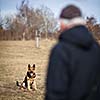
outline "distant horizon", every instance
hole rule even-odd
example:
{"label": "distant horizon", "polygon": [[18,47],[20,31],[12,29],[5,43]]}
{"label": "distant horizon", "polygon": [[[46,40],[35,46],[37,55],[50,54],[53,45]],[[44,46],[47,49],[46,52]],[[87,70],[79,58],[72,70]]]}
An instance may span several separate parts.
{"label": "distant horizon", "polygon": [[[97,22],[100,23],[100,15],[99,11],[100,13],[100,6],[99,8],[100,1],[98,0],[93,1],[95,0],[55,0],[57,1],[49,0],[35,0],[37,1],[32,0],[28,0],[29,2],[29,6],[35,8],[37,8],[41,6],[42,5],[46,6],[51,9],[54,14],[56,18],[59,18],[59,15],[63,7],[69,4],[74,4],[78,6],[81,10],[83,12],[83,16],[86,18],[87,17],[91,17],[92,15],[95,19],[96,17]],[[0,0],[0,9],[1,15],[2,17],[16,14],[17,12],[16,6],[20,6],[20,5],[22,1],[23,0],[9,0],[11,1],[5,0]]]}

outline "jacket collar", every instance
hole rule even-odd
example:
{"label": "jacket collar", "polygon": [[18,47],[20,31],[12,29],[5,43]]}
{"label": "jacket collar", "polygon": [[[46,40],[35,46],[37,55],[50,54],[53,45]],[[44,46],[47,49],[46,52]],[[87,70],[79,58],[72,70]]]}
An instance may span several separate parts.
{"label": "jacket collar", "polygon": [[80,47],[86,48],[90,48],[90,46],[91,46],[93,42],[93,38],[91,34],[86,27],[82,25],[77,25],[79,26],[76,26],[68,30],[63,31],[60,36],[59,39],[59,41],[68,42]]}

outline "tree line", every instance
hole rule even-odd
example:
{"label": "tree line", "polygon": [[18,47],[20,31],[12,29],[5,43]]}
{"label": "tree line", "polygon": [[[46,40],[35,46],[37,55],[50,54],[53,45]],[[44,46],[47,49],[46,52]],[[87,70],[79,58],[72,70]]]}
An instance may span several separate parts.
{"label": "tree line", "polygon": [[[1,15],[0,16],[0,40],[31,40],[35,39],[36,36],[40,36],[42,38],[57,38],[60,32],[59,27],[58,21],[57,20],[54,16],[54,14],[51,9],[47,7],[42,5],[41,7],[37,8],[29,7],[29,3],[28,0],[24,0],[20,3],[22,4],[16,6],[17,12],[14,16],[5,16],[3,19]],[[100,39],[100,24],[97,24],[96,19],[93,17],[87,17],[86,20],[88,29],[92,32],[94,36],[97,40]]]}
{"label": "tree line", "polygon": [[51,9],[45,6],[43,6],[43,5],[38,8],[35,8],[29,7],[29,2],[25,0],[23,0],[19,6],[16,6],[17,12],[18,13],[14,16],[5,16],[3,20],[2,16],[0,19],[0,39],[3,40],[20,40],[24,39],[27,40],[34,39],[36,34],[36,33],[40,35],[44,38],[53,37],[53,36],[58,30],[58,24],[57,20],[54,16],[54,14],[51,10]]}

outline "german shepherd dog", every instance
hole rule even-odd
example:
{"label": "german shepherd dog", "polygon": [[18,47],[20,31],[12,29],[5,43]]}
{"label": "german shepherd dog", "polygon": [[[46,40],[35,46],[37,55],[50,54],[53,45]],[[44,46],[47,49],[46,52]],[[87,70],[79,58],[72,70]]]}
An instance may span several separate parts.
{"label": "german shepherd dog", "polygon": [[35,68],[35,64],[33,64],[32,68],[30,64],[28,64],[28,70],[23,82],[21,83],[20,84],[17,80],[16,85],[20,88],[18,89],[25,90],[25,89],[32,90],[37,90],[36,85],[35,79],[36,77]]}

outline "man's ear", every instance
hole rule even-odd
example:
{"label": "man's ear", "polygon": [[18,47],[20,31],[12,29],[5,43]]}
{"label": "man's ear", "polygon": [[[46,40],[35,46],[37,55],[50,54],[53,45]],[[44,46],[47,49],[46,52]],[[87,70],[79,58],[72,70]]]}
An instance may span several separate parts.
{"label": "man's ear", "polygon": [[28,65],[28,70],[30,70],[30,66],[31,67],[29,63]]}
{"label": "man's ear", "polygon": [[33,70],[35,70],[35,64],[33,64]]}

